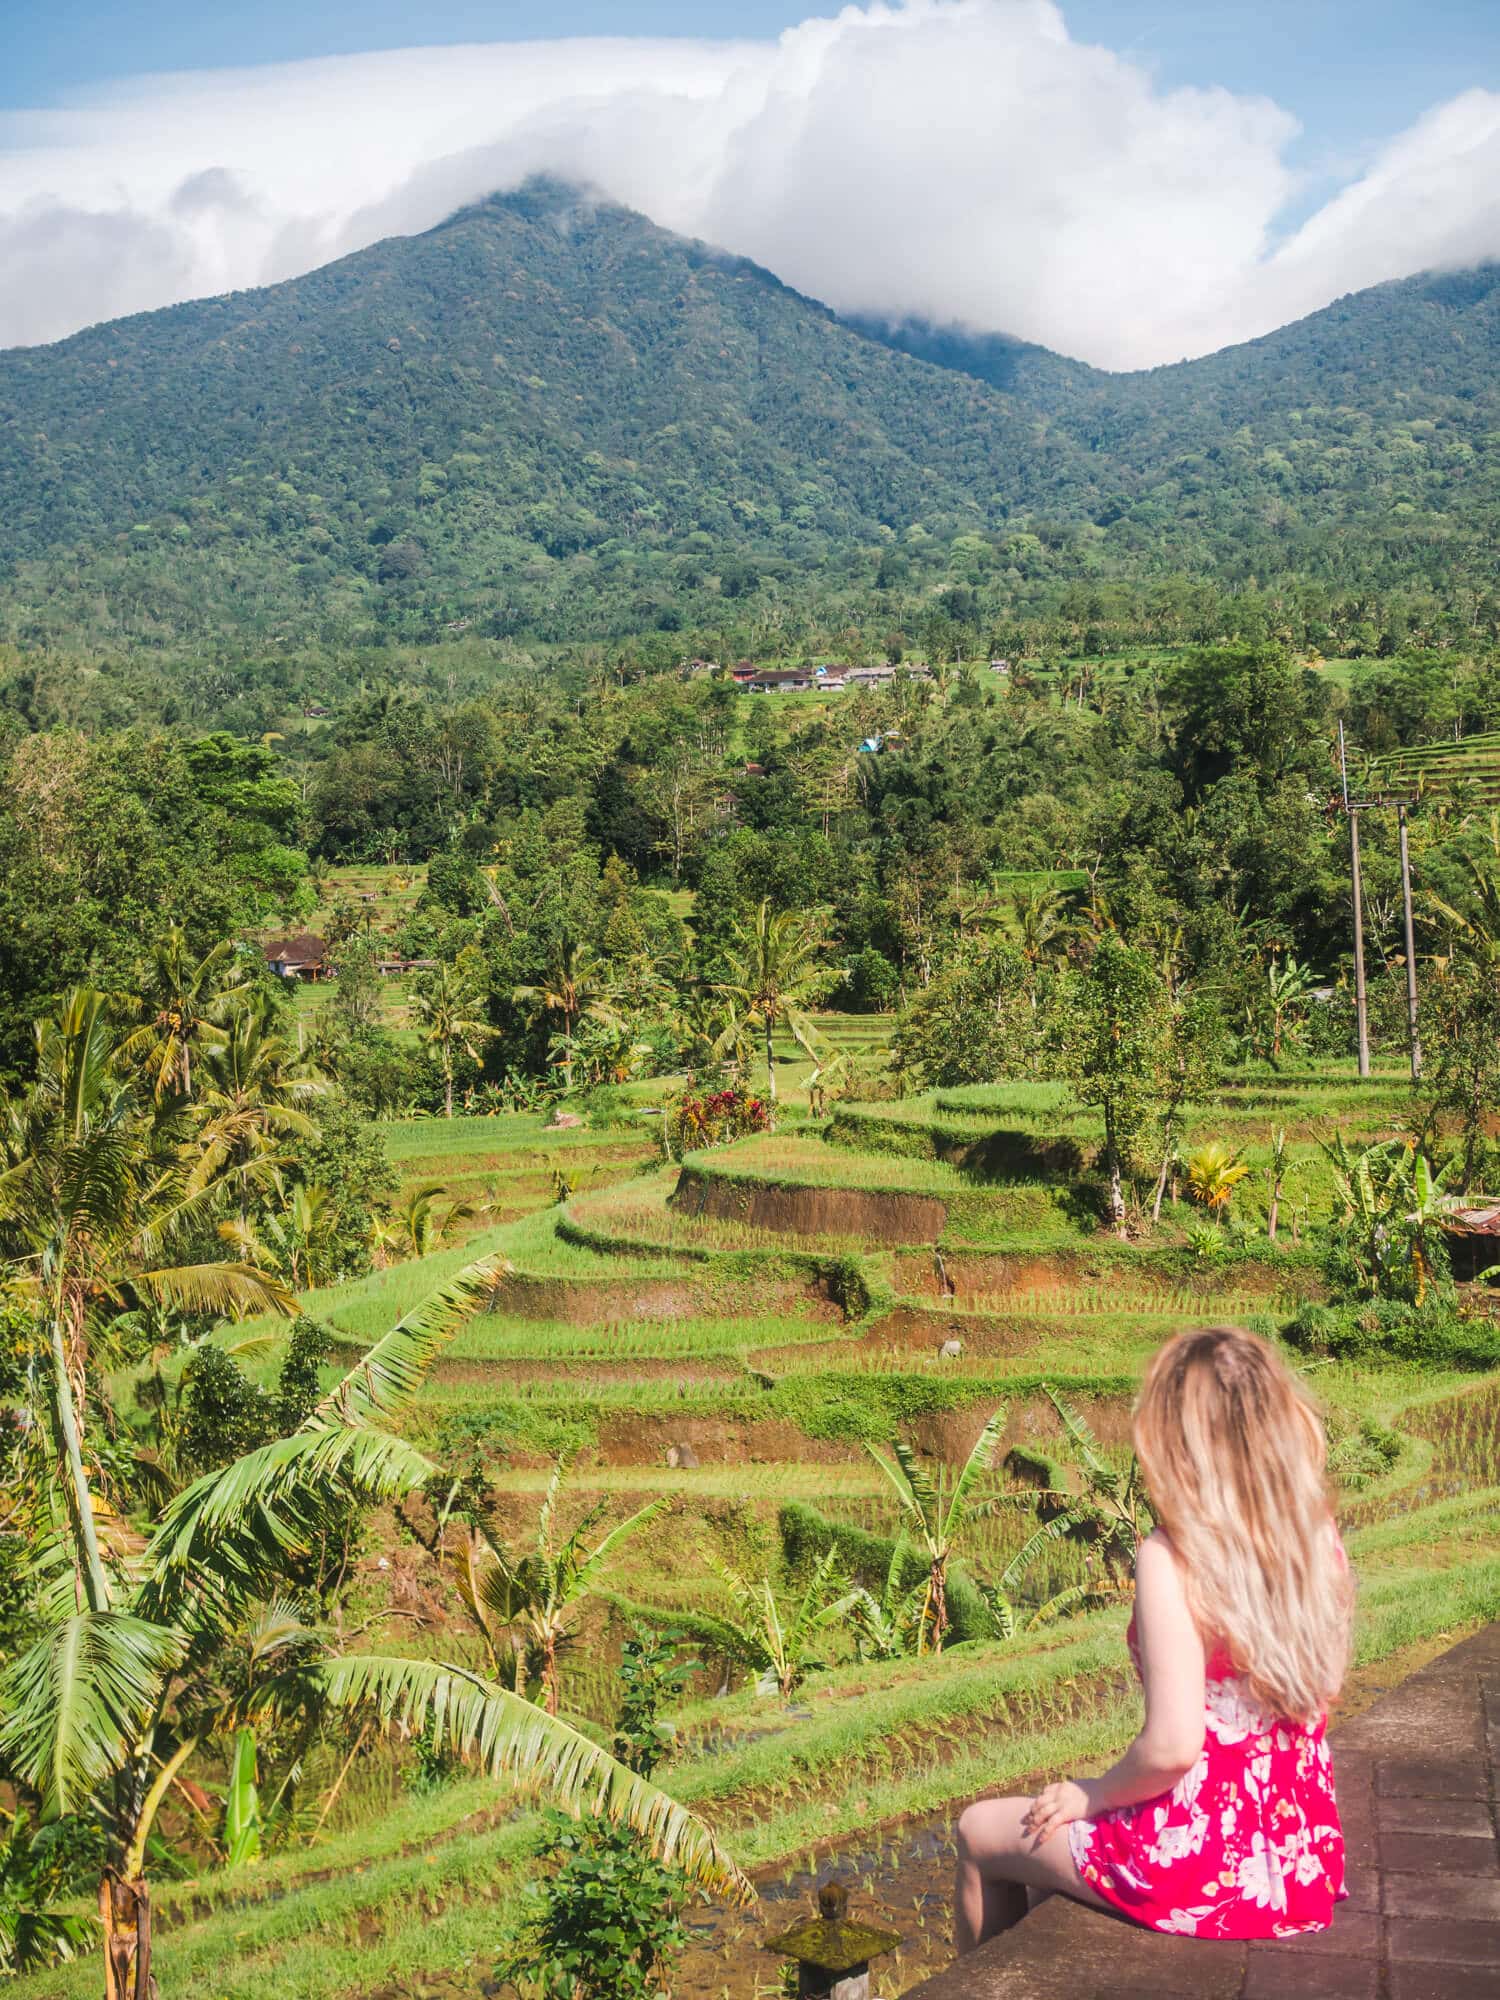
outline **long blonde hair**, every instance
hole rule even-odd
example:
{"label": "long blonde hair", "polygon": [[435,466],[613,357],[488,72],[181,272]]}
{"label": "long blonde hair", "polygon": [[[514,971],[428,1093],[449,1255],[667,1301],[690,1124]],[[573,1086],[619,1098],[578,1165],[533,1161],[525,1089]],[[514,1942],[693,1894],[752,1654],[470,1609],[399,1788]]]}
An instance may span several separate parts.
{"label": "long blonde hair", "polygon": [[1220,1327],[1184,1333],[1168,1341],[1153,1358],[1137,1402],[1133,1438],[1154,1511],[1182,1561],[1189,1604],[1206,1644],[1222,1643],[1258,1707],[1281,1718],[1310,1723],[1325,1711],[1342,1686],[1350,1654],[1353,1586],[1335,1528],[1325,1476],[1326,1443],[1317,1408],[1270,1346],[1242,1330]]}

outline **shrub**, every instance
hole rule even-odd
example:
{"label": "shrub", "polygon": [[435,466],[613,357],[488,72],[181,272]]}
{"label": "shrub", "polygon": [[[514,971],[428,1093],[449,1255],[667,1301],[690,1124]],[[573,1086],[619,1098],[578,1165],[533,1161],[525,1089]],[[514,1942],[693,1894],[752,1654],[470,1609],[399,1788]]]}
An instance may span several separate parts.
{"label": "shrub", "polygon": [[667,1124],[669,1139],[678,1153],[732,1143],[742,1137],[771,1130],[771,1112],[765,1101],[736,1085],[707,1093],[689,1093],[677,1100],[669,1109]]}
{"label": "shrub", "polygon": [[[540,2000],[666,2000],[671,1962],[688,1942],[681,1914],[692,1892],[684,1874],[657,1861],[634,1831],[591,1815],[579,1821],[555,1812],[549,1815],[539,1858],[554,1865],[542,1879],[526,1884],[533,1909],[497,1969],[503,1982]],[[621,1710],[613,1750],[632,1770],[650,1777],[672,1738],[659,1712],[668,1700],[678,1697],[692,1664],[678,1659],[676,1644],[639,1633],[625,1642],[621,1668]]]}
{"label": "shrub", "polygon": [[1381,1299],[1342,1305],[1304,1304],[1283,1331],[1289,1344],[1304,1352],[1350,1361],[1391,1359],[1462,1370],[1486,1370],[1500,1365],[1500,1324],[1485,1318],[1464,1319],[1445,1298],[1432,1297],[1421,1305],[1399,1300]]}

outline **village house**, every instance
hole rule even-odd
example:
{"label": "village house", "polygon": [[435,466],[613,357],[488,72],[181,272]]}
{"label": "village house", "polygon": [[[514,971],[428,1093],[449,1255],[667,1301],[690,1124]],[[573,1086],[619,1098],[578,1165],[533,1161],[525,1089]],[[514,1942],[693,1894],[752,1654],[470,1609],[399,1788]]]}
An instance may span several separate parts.
{"label": "village house", "polygon": [[751,693],[802,692],[809,691],[814,683],[812,674],[806,669],[765,669],[757,671],[749,684]]}
{"label": "village house", "polygon": [[1461,1281],[1477,1281],[1487,1272],[1500,1266],[1500,1199],[1481,1197],[1478,1202],[1456,1197],[1442,1218],[1441,1226],[1447,1238],[1453,1275]]}
{"label": "village house", "polygon": [[265,957],[270,970],[278,976],[287,979],[304,979],[315,980],[328,974],[327,941],[315,933],[301,933],[270,941],[264,948]]}

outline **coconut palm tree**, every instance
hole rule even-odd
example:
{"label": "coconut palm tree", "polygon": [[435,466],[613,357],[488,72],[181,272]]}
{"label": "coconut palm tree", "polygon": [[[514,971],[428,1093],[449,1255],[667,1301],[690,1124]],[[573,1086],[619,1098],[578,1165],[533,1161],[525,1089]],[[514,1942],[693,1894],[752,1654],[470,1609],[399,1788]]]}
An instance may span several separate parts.
{"label": "coconut palm tree", "polygon": [[518,1690],[529,1671],[538,1680],[548,1714],[557,1714],[560,1705],[559,1652],[569,1637],[573,1617],[618,1548],[663,1509],[665,1500],[655,1500],[590,1544],[590,1538],[607,1510],[607,1500],[590,1508],[567,1536],[557,1540],[557,1508],[568,1469],[564,1460],[555,1467],[544,1496],[532,1548],[515,1556],[500,1545],[484,1522],[476,1520],[457,1566],[460,1590],[481,1631],[496,1672],[505,1653],[508,1635],[514,1682]]}
{"label": "coconut palm tree", "polygon": [[1074,926],[1072,899],[1067,893],[1045,888],[1019,891],[1002,915],[1000,926],[1003,935],[1018,947],[1028,964],[1035,968],[1049,959],[1062,955]]}
{"label": "coconut palm tree", "polygon": [[437,1052],[443,1073],[445,1116],[453,1117],[454,1079],[457,1052],[463,1051],[478,1069],[481,1063],[481,1045],[497,1033],[483,1017],[476,985],[457,965],[441,964],[418,983],[412,997],[412,1009],[422,1031],[422,1042]]}
{"label": "coconut palm tree", "polygon": [[911,1446],[899,1438],[892,1441],[894,1464],[872,1446],[867,1447],[895,1493],[908,1534],[927,1559],[928,1575],[922,1608],[919,1652],[940,1652],[949,1625],[946,1588],[948,1564],[966,1523],[978,1515],[977,1488],[990,1467],[1007,1414],[1002,1407],[986,1423],[962,1468],[950,1483],[946,1469],[940,1466],[935,1477],[928,1472]]}
{"label": "coconut palm tree", "polygon": [[[622,1025],[611,983],[599,957],[588,944],[573,940],[562,943],[553,965],[541,982],[516,986],[512,992],[512,1002],[534,1019],[549,1015],[560,1018],[565,1042],[571,1045],[578,1022],[586,1017],[614,1026]],[[572,1057],[563,1064],[566,1090],[572,1091]]]}
{"label": "coconut palm tree", "polygon": [[315,1137],[317,1128],[312,1113],[318,1097],[328,1092],[328,1081],[281,1032],[270,1000],[258,994],[234,1009],[223,1043],[203,1051],[196,1102],[199,1156],[193,1175],[194,1186],[222,1183],[234,1188],[243,1222],[251,1192],[273,1181],[283,1159],[281,1148],[286,1139]]}
{"label": "coconut palm tree", "polygon": [[78,987],[65,995],[57,1019],[37,1025],[37,1078],[24,1098],[8,1107],[0,1140],[0,1287],[32,1315],[50,1358],[49,1419],[71,1517],[77,1596],[102,1615],[110,1598],[81,1443],[91,1344],[118,1314],[147,1303],[224,1314],[288,1307],[289,1297],[275,1277],[236,1263],[174,1264],[169,1247],[188,1225],[210,1216],[220,1194],[181,1115],[144,1101],[102,994]]}
{"label": "coconut palm tree", "polygon": [[203,1046],[221,1047],[226,1038],[224,1023],[231,1006],[249,990],[232,941],[219,941],[201,959],[193,960],[183,930],[173,925],[156,945],[135,1008],[139,1020],[122,1045],[126,1056],[139,1062],[158,1100],[172,1092],[190,1099],[193,1088],[193,1055]]}
{"label": "coconut palm tree", "polygon": [[823,997],[839,975],[817,963],[825,941],[819,913],[788,911],[774,914],[768,897],[760,903],[752,924],[736,926],[740,952],[730,979],[717,983],[715,989],[730,1006],[730,1019],[715,1041],[716,1054],[734,1046],[744,1026],[754,1020],[761,1027],[767,1076],[767,1096],[773,1108],[777,1099],[773,1040],[776,1029],[783,1024],[812,1060],[816,1060],[812,1025],[806,1011]]}
{"label": "coconut palm tree", "polygon": [[323,1258],[336,1217],[330,1191],[314,1185],[297,1184],[290,1191],[283,1209],[265,1216],[257,1225],[235,1219],[219,1224],[220,1235],[261,1268],[277,1271],[295,1294],[327,1280],[329,1273]]}
{"label": "coconut palm tree", "polygon": [[94,1810],[104,1820],[110,1856],[101,1878],[106,2000],[133,2000],[152,1991],[150,1899],[144,1864],[153,1822],[171,1784],[200,1746],[305,1715],[309,1704],[410,1733],[426,1729],[451,1754],[469,1757],[493,1775],[543,1789],[568,1810],[596,1812],[633,1827],[660,1858],[743,1900],[749,1886],[702,1822],[570,1725],[484,1674],[437,1659],[334,1652],[244,1685],[225,1664],[244,1653],[244,1631],[255,1609],[297,1585],[309,1550],[359,1507],[392,1503],[416,1491],[451,1483],[432,1460],[387,1427],[411,1400],[434,1356],[493,1290],[509,1266],[491,1256],[457,1274],[373,1345],[291,1436],[276,1440],[197,1480],[167,1504],[144,1550],[96,1559],[98,1595],[76,1600],[51,1537],[36,1538],[30,1575],[41,1634],[0,1673],[0,1768],[39,1800],[44,1817]]}
{"label": "coconut palm tree", "polygon": [[401,1258],[421,1258],[444,1246],[458,1225],[483,1213],[481,1205],[457,1198],[450,1199],[445,1210],[438,1203],[450,1193],[442,1182],[429,1182],[411,1189],[388,1216],[375,1218],[375,1242],[382,1253],[393,1252]]}

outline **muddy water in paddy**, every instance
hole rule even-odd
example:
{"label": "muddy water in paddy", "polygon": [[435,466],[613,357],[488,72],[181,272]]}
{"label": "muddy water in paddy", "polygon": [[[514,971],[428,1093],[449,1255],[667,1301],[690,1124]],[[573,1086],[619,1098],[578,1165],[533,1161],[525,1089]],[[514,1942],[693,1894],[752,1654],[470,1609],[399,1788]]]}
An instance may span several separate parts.
{"label": "muddy water in paddy", "polygon": [[843,1852],[819,1859],[814,1870],[804,1866],[755,1878],[760,1900],[752,1912],[695,1911],[687,1919],[692,1942],[672,1988],[677,2000],[767,2000],[784,1992],[780,1979],[781,1961],[761,1948],[764,1943],[810,1912],[818,1884],[831,1878],[848,1886],[851,1915],[901,1933],[903,1943],[894,1955],[877,1962],[874,1992],[883,1999],[902,1993],[950,1959],[950,1903],[955,1850],[953,1830],[957,1808],[855,1841]]}

